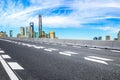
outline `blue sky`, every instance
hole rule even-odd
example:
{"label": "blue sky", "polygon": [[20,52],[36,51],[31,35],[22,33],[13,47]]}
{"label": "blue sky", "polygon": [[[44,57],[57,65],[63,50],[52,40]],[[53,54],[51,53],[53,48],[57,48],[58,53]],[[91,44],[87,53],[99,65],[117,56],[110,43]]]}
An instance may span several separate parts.
{"label": "blue sky", "polygon": [[58,38],[63,39],[87,39],[92,40],[96,35],[97,37],[102,36],[104,40],[106,35],[110,35],[112,39],[118,36],[117,35],[117,34],[120,29],[120,0],[0,0],[0,31],[6,31],[8,35],[9,31],[9,30],[13,30],[13,33],[15,37],[17,33],[19,33],[20,26],[26,27],[27,25],[28,27],[30,22],[34,22],[35,24],[35,31],[39,31],[37,30],[38,26],[38,14],[42,14],[43,30],[47,33],[51,30],[55,31]]}

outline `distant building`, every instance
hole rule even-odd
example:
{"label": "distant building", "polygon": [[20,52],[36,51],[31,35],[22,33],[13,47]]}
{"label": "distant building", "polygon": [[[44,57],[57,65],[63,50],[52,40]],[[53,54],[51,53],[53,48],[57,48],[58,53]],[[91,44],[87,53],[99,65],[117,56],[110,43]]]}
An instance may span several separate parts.
{"label": "distant building", "polygon": [[12,37],[13,37],[13,30],[10,30],[9,32],[9,36]]}
{"label": "distant building", "polygon": [[42,38],[42,15],[39,14],[38,17],[39,19],[38,24],[38,28],[39,38]]}
{"label": "distant building", "polygon": [[29,35],[29,27],[30,26],[26,27],[26,36],[28,39]]}
{"label": "distant building", "polygon": [[38,38],[38,32],[34,32],[34,38]]}
{"label": "distant building", "polygon": [[120,32],[119,30],[117,37],[118,35],[118,39],[120,42]]}
{"label": "distant building", "polygon": [[32,38],[33,37],[33,33],[32,28],[33,27],[29,26],[29,38]]}
{"label": "distant building", "polygon": [[49,37],[50,39],[54,39],[55,37],[55,32],[51,31],[49,33]]}
{"label": "distant building", "polygon": [[106,40],[110,40],[110,36],[108,35],[106,35]]}
{"label": "distant building", "polygon": [[24,27],[20,27],[20,33],[21,37],[25,37],[25,28]]}
{"label": "distant building", "polygon": [[99,35],[98,40],[102,40],[102,37],[100,36]]}
{"label": "distant building", "polygon": [[19,32],[17,35],[17,38],[21,38],[21,34]]}
{"label": "distant building", "polygon": [[49,34],[46,34],[46,38],[49,38]]}
{"label": "distant building", "polygon": [[34,27],[33,23],[30,23],[30,26],[27,26],[26,29],[26,37],[31,38],[33,38],[35,35],[34,31],[33,28],[34,30],[33,25]]}
{"label": "distant building", "polygon": [[118,40],[118,38],[114,38],[114,40]]}
{"label": "distant building", "polygon": [[46,34],[45,31],[42,31],[42,38],[46,38]]}
{"label": "distant building", "polygon": [[34,38],[34,22],[30,22],[31,32],[32,38]]}
{"label": "distant building", "polygon": [[94,37],[93,40],[98,40],[98,38],[96,37]]}
{"label": "distant building", "polygon": [[8,37],[7,36],[6,32],[1,31],[0,34],[0,38],[4,37]]}

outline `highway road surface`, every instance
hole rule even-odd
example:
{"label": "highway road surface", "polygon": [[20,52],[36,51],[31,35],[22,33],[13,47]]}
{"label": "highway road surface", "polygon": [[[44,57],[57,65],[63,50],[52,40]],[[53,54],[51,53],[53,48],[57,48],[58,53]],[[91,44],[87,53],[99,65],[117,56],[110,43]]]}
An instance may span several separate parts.
{"label": "highway road surface", "polygon": [[20,40],[12,40],[0,39],[0,80],[120,80],[120,51],[96,48],[80,46],[78,46],[75,44],[70,44],[45,42],[26,41]]}

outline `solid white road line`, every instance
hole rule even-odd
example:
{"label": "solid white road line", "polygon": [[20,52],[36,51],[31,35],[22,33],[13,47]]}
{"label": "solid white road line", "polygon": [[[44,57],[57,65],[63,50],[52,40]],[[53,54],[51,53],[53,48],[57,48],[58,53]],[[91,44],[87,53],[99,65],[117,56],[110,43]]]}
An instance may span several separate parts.
{"label": "solid white road line", "polygon": [[2,57],[0,55],[0,61],[4,68],[11,80],[19,80],[17,76],[16,75],[8,65]]}
{"label": "solid white road line", "polygon": [[90,48],[88,49],[100,50],[102,49],[96,48]]}
{"label": "solid white road line", "polygon": [[104,61],[95,59],[90,58],[86,57],[83,58],[86,60],[87,60],[95,62],[104,64],[108,65],[108,63]]}
{"label": "solid white road line", "polygon": [[12,58],[8,55],[3,55],[1,56],[5,59],[9,59]]}
{"label": "solid white road line", "polygon": [[111,59],[104,58],[93,56],[88,56],[88,57],[101,60],[108,61],[114,61]]}
{"label": "solid white road line", "polygon": [[109,51],[116,52],[120,52],[120,51],[116,50],[111,50]]}
{"label": "solid white road line", "polygon": [[23,70],[25,69],[16,62],[8,62],[9,66],[14,70]]}
{"label": "solid white road line", "polygon": [[64,52],[59,52],[59,54],[68,55],[66,56],[70,56],[72,55]]}
{"label": "solid white road line", "polygon": [[6,53],[2,50],[0,50],[0,53]]}

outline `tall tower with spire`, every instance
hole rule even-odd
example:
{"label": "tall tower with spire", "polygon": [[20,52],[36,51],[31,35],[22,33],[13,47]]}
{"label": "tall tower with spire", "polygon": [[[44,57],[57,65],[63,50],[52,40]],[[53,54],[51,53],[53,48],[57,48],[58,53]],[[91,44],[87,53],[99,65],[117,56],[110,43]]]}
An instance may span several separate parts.
{"label": "tall tower with spire", "polygon": [[42,38],[42,16],[39,14],[38,18],[39,17],[38,27],[39,26],[38,32],[39,36],[39,38]]}

